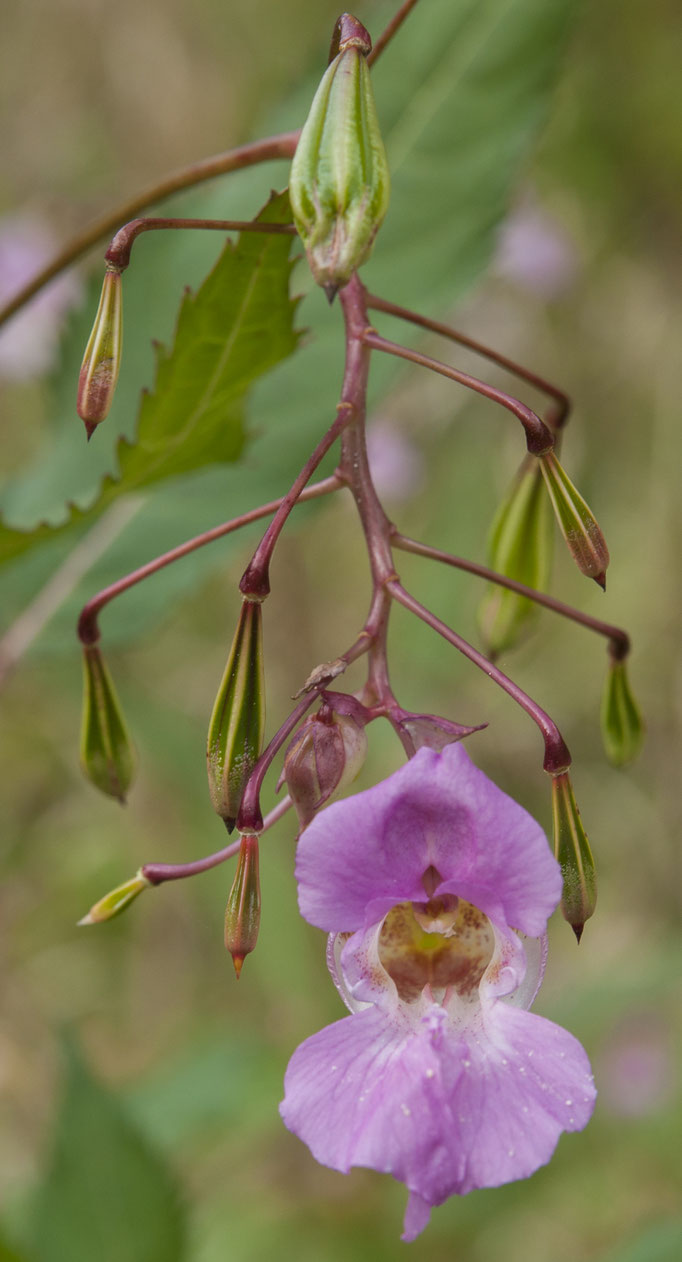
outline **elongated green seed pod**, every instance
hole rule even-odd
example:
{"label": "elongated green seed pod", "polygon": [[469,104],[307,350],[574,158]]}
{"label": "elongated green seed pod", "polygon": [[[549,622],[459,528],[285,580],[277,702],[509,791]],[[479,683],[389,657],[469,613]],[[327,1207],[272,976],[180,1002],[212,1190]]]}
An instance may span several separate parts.
{"label": "elongated green seed pod", "polygon": [[245,785],[262,748],[265,720],[265,698],[262,633],[262,611],[260,603],[246,599],[242,604],[239,620],[209,724],[207,744],[207,765],[210,796],[214,808],[231,832],[238,815]]}
{"label": "elongated green seed pod", "polygon": [[92,331],[87,344],[79,376],[77,410],[86,427],[89,439],[98,424],[106,418],[112,403],[120,369],[122,342],[122,282],[120,268],[108,263],[104,279],[99,305]]}
{"label": "elongated green seed pod", "polygon": [[585,923],[594,913],[597,895],[595,867],[591,849],[582,822],[575,798],[569,773],[565,771],[552,778],[552,797],[554,836],[554,851],[561,868],[563,880],[563,890],[561,904],[562,914],[573,929],[579,942]]}
{"label": "elongated green seed pod", "polygon": [[549,452],[539,458],[541,469],[559,526],[573,557],[581,572],[595,580],[600,587],[605,588],[605,573],[609,563],[609,553],[603,534],[590,509],[570,480],[553,452]]}
{"label": "elongated green seed pod", "polygon": [[78,922],[78,926],[86,926],[110,920],[122,913],[151,883],[138,871],[134,877],[111,891],[93,905],[88,913]]}
{"label": "elongated green seed pod", "polygon": [[640,751],[644,735],[644,726],[641,714],[630,687],[625,660],[611,658],[602,698],[601,713],[602,738],[608,759],[615,766],[621,766],[635,759]]}
{"label": "elongated green seed pod", "polygon": [[123,802],[134,775],[134,754],[112,681],[100,651],[96,645],[86,645],[84,649],[84,690],[81,733],[81,764],[85,774],[102,792]]}
{"label": "elongated green seed pod", "polygon": [[[527,457],[522,464],[508,493],[499,508],[492,525],[488,546],[490,567],[503,575],[541,591],[545,589],[549,580],[553,548],[553,526],[551,505],[544,491],[542,474],[536,457]],[[539,611],[532,601],[508,589],[491,585],[479,608],[478,615],[480,631],[488,653],[493,658],[515,645],[531,627]]]}
{"label": "elongated green seed pod", "polygon": [[390,189],[388,165],[379,127],[366,57],[371,50],[370,36],[357,20],[344,14],[338,52],[324,73],[299,140],[291,168],[289,192],[296,227],[304,244],[314,278],[331,298],[369,256],[375,236],[387,212]]}
{"label": "elongated green seed pod", "polygon": [[225,917],[224,934],[226,947],[231,953],[236,975],[239,980],[245,956],[255,949],[259,932],[261,909],[261,899],[259,875],[259,843],[256,834],[246,834],[242,836],[237,870],[227,903]]}

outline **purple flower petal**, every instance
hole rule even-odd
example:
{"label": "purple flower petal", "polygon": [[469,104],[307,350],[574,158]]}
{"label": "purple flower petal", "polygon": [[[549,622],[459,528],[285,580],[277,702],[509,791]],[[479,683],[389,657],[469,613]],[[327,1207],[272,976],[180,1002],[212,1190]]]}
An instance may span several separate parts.
{"label": "purple flower petal", "polygon": [[453,744],[438,752],[423,748],[394,775],[372,788],[323,810],[304,832],[298,844],[296,872],[299,884],[299,906],[304,917],[325,931],[353,931],[380,921],[397,902],[425,900],[422,876],[432,864],[444,880],[437,892],[452,892],[474,904],[499,924],[512,925],[532,937],[540,936],[561,895],[561,876],[541,828],[531,816],[476,768],[461,745]]}
{"label": "purple flower petal", "polygon": [[411,1194],[405,1220],[405,1239],[413,1239],[428,1221],[428,1208],[451,1196],[529,1176],[550,1158],[562,1130],[581,1130],[591,1115],[595,1095],[588,1059],[574,1037],[545,1019],[499,1002],[487,1009],[478,1011],[469,1024],[454,1023],[444,1008],[434,1004],[417,1014],[401,1003],[390,1014],[371,1007],[326,1028],[300,1046],[291,1059],[285,1079],[285,1098],[280,1108],[284,1123],[308,1145],[318,1161],[346,1173],[352,1166],[368,1166],[405,1182]]}

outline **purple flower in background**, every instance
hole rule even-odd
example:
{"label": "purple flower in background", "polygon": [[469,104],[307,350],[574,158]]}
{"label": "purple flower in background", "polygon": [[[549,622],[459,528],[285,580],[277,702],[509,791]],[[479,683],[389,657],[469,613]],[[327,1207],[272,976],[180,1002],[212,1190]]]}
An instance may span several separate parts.
{"label": "purple flower in background", "polygon": [[[17,313],[0,334],[0,376],[12,380],[23,381],[47,372],[55,360],[59,337],[65,313],[77,304],[81,297],[82,285],[73,274],[56,279],[33,299],[30,309]],[[6,216],[0,220],[0,300],[9,299],[39,272],[57,252],[57,243],[52,229],[46,220],[29,212],[21,216]]]}
{"label": "purple flower in background", "polygon": [[423,748],[401,770],[370,790],[327,808],[315,818],[298,841],[297,870],[300,910],[311,923],[330,933],[328,961],[332,975],[352,1015],[308,1038],[293,1055],[286,1074],[282,1117],[320,1162],[346,1173],[353,1166],[368,1166],[402,1180],[410,1191],[402,1239],[413,1240],[428,1222],[430,1209],[452,1196],[526,1177],[549,1159],[562,1132],[586,1126],[596,1098],[589,1063],[581,1045],[567,1031],[528,1011],[544,972],[546,922],[561,896],[561,875],[540,826],[472,764],[462,745],[452,744],[439,753]]}

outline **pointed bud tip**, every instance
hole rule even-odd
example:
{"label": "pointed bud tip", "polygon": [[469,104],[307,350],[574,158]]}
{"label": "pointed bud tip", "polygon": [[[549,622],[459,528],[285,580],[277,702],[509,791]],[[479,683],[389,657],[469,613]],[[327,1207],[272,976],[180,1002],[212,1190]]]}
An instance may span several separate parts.
{"label": "pointed bud tip", "polygon": [[232,960],[237,981],[240,980],[244,961],[246,957],[244,954],[232,953]]}
{"label": "pointed bud tip", "polygon": [[577,944],[580,944],[584,928],[584,923],[579,925],[572,925],[571,928],[572,928],[576,938]]}
{"label": "pointed bud tip", "polygon": [[593,576],[595,581],[602,590],[602,591],[606,591],[606,575],[604,570],[600,574]]}
{"label": "pointed bud tip", "polygon": [[236,822],[236,816],[228,818],[223,816],[223,821],[229,836],[232,834],[234,830]]}
{"label": "pointed bud tip", "polygon": [[326,295],[329,304],[332,305],[338,291],[339,285],[332,282],[328,282],[322,286]]}
{"label": "pointed bud tip", "polygon": [[84,419],[84,424],[86,431],[87,440],[89,443],[97,427],[97,422],[92,422]]}
{"label": "pointed bud tip", "polygon": [[77,927],[83,927],[92,925],[96,923],[89,912],[75,923]]}

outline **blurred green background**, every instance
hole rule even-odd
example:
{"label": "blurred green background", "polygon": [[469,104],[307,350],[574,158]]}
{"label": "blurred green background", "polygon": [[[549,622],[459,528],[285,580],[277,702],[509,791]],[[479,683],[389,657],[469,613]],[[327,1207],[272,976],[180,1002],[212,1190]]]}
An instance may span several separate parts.
{"label": "blurred green background", "polygon": [[[0,1259],[37,1262],[98,1256],[130,1262],[248,1262],[270,1255],[300,1260],[397,1259],[405,1189],[369,1171],[340,1176],[319,1167],[276,1115],[286,1061],[301,1039],[343,1013],[325,968],[323,937],[298,919],[292,870],[293,826],[284,822],[264,840],[262,938],[237,987],[221,943],[223,909],[232,874],[225,869],[147,894],[123,919],[89,932],[73,927],[92,902],[146,861],[193,859],[224,844],[205,792],[204,731],[237,613],[236,586],[249,541],[205,558],[103,619],[104,641],[139,752],[139,779],[125,811],[98,796],[78,772],[80,668],[73,612],[99,585],[205,525],[273,495],[299,457],[284,398],[282,430],[248,450],[223,504],[222,470],[159,494],[153,516],[134,521],[82,581],[4,682],[0,742],[2,774]],[[483,278],[484,245],[459,276],[444,275],[418,302],[566,387],[576,403],[563,457],[605,529],[613,556],[606,597],[579,575],[558,545],[553,592],[632,632],[632,680],[649,726],[644,754],[633,770],[613,771],[601,752],[597,715],[605,663],[604,642],[546,614],[533,638],[501,664],[557,718],[575,757],[575,790],[599,864],[600,904],[579,948],[559,915],[551,925],[549,969],[536,1009],[572,1029],[590,1052],[601,1093],[586,1133],[562,1139],[552,1163],[529,1181],[447,1203],[409,1252],[416,1260],[660,1262],[680,1256],[679,879],[674,842],[680,830],[679,667],[679,201],[682,131],[677,111],[682,29],[675,0],[605,0],[577,9],[540,137],[518,169],[495,252]],[[7,13],[0,62],[5,157],[0,171],[0,271],[10,275],[20,239],[29,262],[112,202],[184,163],[301,119],[338,10],[327,0],[255,0],[245,7],[208,0],[105,4],[100,0],[29,0]],[[197,282],[217,247],[184,242],[181,259],[151,242],[139,247],[127,292],[126,394],[118,421],[87,450],[69,403],[73,375],[48,370],[51,309],[0,348],[4,497],[10,520],[29,525],[73,496],[87,497],[111,461],[115,429],[133,430],[132,400],[151,375],[150,337],[169,337],[182,287]],[[521,454],[517,434],[489,405],[415,371],[393,376],[373,412],[373,451],[386,505],[406,533],[481,560],[489,522]],[[270,731],[311,667],[344,649],[365,614],[366,565],[350,509],[341,502],[302,513],[281,541],[265,621]],[[403,705],[491,726],[468,746],[480,765],[549,827],[549,797],[536,730],[480,674],[398,610],[391,645],[394,686]],[[406,556],[400,572],[419,597],[475,641],[478,583]],[[69,550],[52,545],[3,573],[3,629],[11,625]],[[215,214],[251,214],[287,176],[283,166],[205,195]],[[333,414],[336,386],[310,349],[291,360],[326,419]],[[375,727],[361,787],[396,768],[402,755],[391,733]],[[420,25],[437,21],[433,0],[425,0],[401,36],[400,57],[418,56]],[[69,365],[93,312],[70,317],[63,349]],[[302,319],[333,334],[337,317],[311,296]],[[375,73],[379,114],[393,91],[388,52]],[[357,14],[377,33],[387,9],[368,0]],[[464,354],[452,361],[505,385],[509,381]],[[266,385],[251,409],[250,424],[260,436],[258,404],[273,406]],[[393,266],[386,296],[404,301],[400,272]],[[126,1224],[115,1213],[119,1192],[131,1209]],[[165,1226],[146,1237],[153,1213]],[[308,287],[300,264],[293,288]],[[404,265],[420,269],[416,248]]]}

